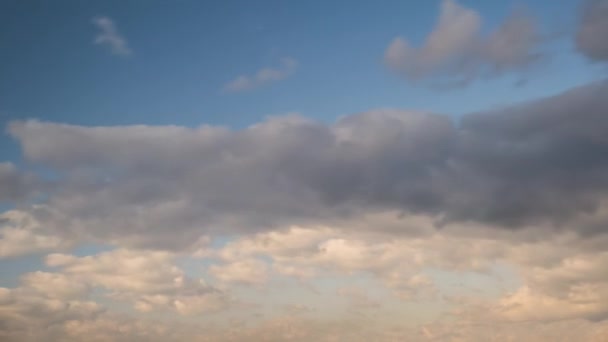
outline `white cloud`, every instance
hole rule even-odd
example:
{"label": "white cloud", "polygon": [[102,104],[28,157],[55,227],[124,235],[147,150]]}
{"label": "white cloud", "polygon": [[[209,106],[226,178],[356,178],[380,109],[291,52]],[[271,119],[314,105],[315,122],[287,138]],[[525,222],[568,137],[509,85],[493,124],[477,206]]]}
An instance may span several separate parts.
{"label": "white cloud", "polygon": [[442,82],[451,82],[455,84],[466,84],[478,77],[498,75],[508,71],[516,71],[525,69],[540,58],[538,50],[540,35],[533,20],[521,12],[515,12],[499,27],[487,36],[482,36],[482,18],[475,10],[463,7],[454,0],[442,0],[440,15],[435,27],[420,47],[415,47],[404,37],[395,37],[386,50],[384,60],[388,67],[402,76],[411,80],[436,79]]}
{"label": "white cloud", "polygon": [[254,259],[245,259],[243,260],[238,260],[222,265],[212,265],[209,269],[209,273],[215,277],[219,281],[224,283],[243,284],[251,285],[256,284],[262,284],[266,282],[268,277],[268,267],[266,263],[260,260]]}
{"label": "white cloud", "polygon": [[181,314],[194,314],[217,311],[225,308],[231,300],[227,295],[207,284],[201,279],[194,279],[187,277],[181,269],[174,265],[175,255],[167,252],[118,249],[92,256],[80,257],[63,254],[51,254],[46,257],[46,262],[48,266],[59,268],[58,274],[39,274],[29,275],[25,280],[40,279],[68,279],[74,285],[78,284],[82,287],[103,289],[111,299],[131,302],[135,309],[145,312],[156,310],[174,310]]}
{"label": "white cloud", "polygon": [[[224,291],[230,291],[233,285],[246,286],[264,285],[270,291],[294,291],[272,280],[275,275],[298,276],[284,273],[276,265],[289,266],[297,270],[311,270],[308,280],[329,275],[342,286],[333,293],[319,293],[320,298],[314,303],[294,296],[289,303],[293,307],[288,318],[271,315],[262,320],[252,318],[257,305],[272,305],[267,295],[254,298],[254,306],[238,308],[245,316],[245,325],[206,327],[211,320],[200,318],[204,328],[187,327],[187,322],[166,323],[132,322],[133,317],[121,321],[137,325],[127,328],[96,304],[90,301],[93,288],[101,289],[108,299],[128,303],[141,313],[155,312],[187,315],[215,312],[231,305],[225,294],[187,275],[176,264],[176,254],[165,252],[120,249],[84,257],[67,254],[51,254],[44,260],[52,270],[24,274],[20,287],[0,290],[0,316],[13,327],[35,318],[40,329],[50,322],[34,311],[40,305],[62,311],[61,303],[74,303],[74,309],[80,305],[93,310],[59,314],[62,329],[57,334],[69,334],[76,340],[86,331],[102,336],[122,329],[123,334],[147,335],[153,333],[161,340],[188,340],[205,335],[213,341],[255,340],[274,339],[295,341],[361,339],[380,341],[407,340],[413,341],[462,339],[468,341],[534,337],[540,341],[551,341],[552,331],[538,331],[539,324],[550,324],[556,329],[581,326],[587,328],[567,336],[592,341],[601,341],[608,328],[601,323],[580,323],[577,319],[599,320],[608,313],[608,275],[605,271],[607,252],[603,251],[607,237],[584,238],[565,232],[534,241],[524,232],[471,231],[466,225],[437,232],[430,221],[417,217],[391,217],[395,220],[404,220],[420,226],[415,235],[399,238],[385,232],[358,232],[339,227],[299,227],[244,236],[217,248],[210,244],[196,254],[212,264],[210,274],[222,282]],[[418,332],[415,324],[397,324],[413,315],[410,305],[435,306],[453,296],[435,285],[432,277],[425,274],[428,269],[440,270],[463,283],[464,287],[451,289],[464,296],[462,300],[452,300],[440,311],[448,316],[424,321]],[[492,264],[506,264],[520,276],[521,288],[509,287],[492,295],[479,295],[476,281],[465,280],[475,274],[494,278]],[[333,305],[332,298],[336,294],[349,305],[343,310],[313,319],[297,313],[303,308],[316,307],[315,316]],[[358,279],[358,273],[368,279],[365,287],[351,283],[349,279]],[[379,215],[376,222],[367,219],[368,225],[386,224],[387,218]],[[488,287],[498,287],[503,284],[496,278]],[[388,292],[372,285],[377,280]],[[220,316],[225,324],[229,316]],[[173,329],[184,329],[179,334]]]}
{"label": "white cloud", "polygon": [[0,259],[19,256],[39,252],[45,252],[63,249],[68,247],[73,244],[68,237],[61,237],[44,231],[44,229],[37,220],[26,212],[15,210],[11,210],[0,214]]}
{"label": "white cloud", "polygon": [[226,84],[223,88],[223,92],[239,92],[249,90],[286,79],[296,71],[299,62],[292,58],[282,58],[279,67],[266,67],[259,70],[254,75],[243,75],[239,76],[232,81]]}
{"label": "white cloud", "polygon": [[122,56],[129,56],[133,54],[127,40],[118,30],[113,20],[107,17],[101,16],[93,19],[93,24],[100,30],[95,38],[94,43],[109,48],[112,54]]}

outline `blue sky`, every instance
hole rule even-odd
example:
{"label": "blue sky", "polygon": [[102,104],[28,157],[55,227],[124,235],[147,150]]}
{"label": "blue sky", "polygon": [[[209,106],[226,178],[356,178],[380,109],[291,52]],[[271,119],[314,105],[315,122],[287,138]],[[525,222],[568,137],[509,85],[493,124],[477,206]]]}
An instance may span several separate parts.
{"label": "blue sky", "polygon": [[[0,2],[0,255],[0,323],[0,340],[21,337],[19,328],[27,321],[35,338],[75,342],[151,336],[163,341],[192,341],[208,332],[196,324],[219,324],[213,341],[244,341],[267,336],[305,336],[294,341],[353,340],[351,333],[368,340],[449,341],[457,337],[485,342],[488,338],[550,341],[576,331],[571,340],[608,336],[608,321],[594,318],[608,316],[608,279],[605,275],[608,235],[603,227],[608,221],[608,166],[604,133],[608,134],[605,42],[600,38],[608,20],[606,0],[486,1],[482,0],[384,1],[155,1],[8,0]],[[56,323],[37,315],[38,307],[60,318]],[[122,337],[125,321],[140,329]],[[466,80],[446,90],[441,80]],[[583,12],[585,4],[593,4],[597,19]],[[231,326],[238,319],[248,328]]]}
{"label": "blue sky", "polygon": [[[0,13],[3,59],[0,84],[2,122],[17,119],[31,118],[88,125],[128,124],[134,123],[199,125],[205,123],[241,127],[258,121],[266,116],[296,112],[325,121],[333,121],[339,116],[381,107],[418,108],[450,114],[459,114],[557,92],[575,84],[584,83],[595,76],[582,58],[572,55],[570,44],[564,39],[557,39],[549,45],[556,53],[548,64],[536,71],[538,76],[525,87],[513,87],[514,80],[508,77],[478,83],[469,88],[440,93],[430,89],[410,85],[387,72],[381,62],[386,45],[397,35],[403,35],[415,42],[422,41],[435,22],[439,1],[386,1],[380,6],[367,2],[356,6],[347,1],[333,1],[329,3],[282,1],[235,1],[216,3],[201,1],[148,1],[144,4],[135,2],[109,1],[82,4],[76,1],[6,1]],[[295,74],[282,82],[241,94],[221,94],[219,90],[225,83],[239,75],[279,64],[279,59],[286,56],[298,59],[299,67]],[[573,15],[577,10],[577,1],[567,0],[557,6],[551,1],[536,1],[526,4],[549,34],[555,34],[574,25]],[[134,53],[126,58],[112,55],[101,46],[92,44],[97,31],[91,19],[101,15],[112,18]],[[483,13],[485,29],[495,28],[514,5],[506,2],[466,1],[462,3]]]}

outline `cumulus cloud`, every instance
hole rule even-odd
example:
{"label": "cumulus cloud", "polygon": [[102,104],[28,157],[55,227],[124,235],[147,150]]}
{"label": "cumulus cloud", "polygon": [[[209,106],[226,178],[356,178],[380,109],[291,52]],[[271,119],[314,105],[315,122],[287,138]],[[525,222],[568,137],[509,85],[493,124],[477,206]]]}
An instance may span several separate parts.
{"label": "cumulus cloud", "polygon": [[86,320],[93,319],[103,312],[103,308],[95,302],[69,299],[66,297],[61,299],[49,296],[27,287],[11,289],[0,287],[0,338],[4,341],[32,341],[41,340],[56,341],[61,340],[62,331],[56,325],[73,320]]}
{"label": "cumulus cloud", "polygon": [[[444,115],[398,110],[379,110],[348,116],[328,125],[295,116],[277,117],[238,131],[206,126],[197,128],[136,126],[86,127],[35,121],[13,122],[9,133],[19,141],[28,161],[53,169],[62,176],[46,202],[26,211],[50,233],[132,246],[178,249],[190,245],[204,235],[255,232],[288,225],[334,223],[376,213],[395,211],[432,217],[437,226],[449,226],[461,222],[513,229],[530,229],[537,226],[594,234],[604,231],[608,167],[607,119],[606,82],[599,82],[533,102],[495,111],[467,115],[457,124]],[[396,235],[410,230],[405,225],[390,228]]]}
{"label": "cumulus cloud", "polygon": [[[532,322],[548,324],[582,340],[601,341],[606,335],[606,325],[597,322],[608,314],[608,276],[605,271],[607,236],[582,237],[570,232],[546,235],[541,239],[532,239],[523,231],[488,235],[483,231],[472,234],[462,234],[467,227],[436,231],[431,220],[414,217],[399,218],[394,214],[392,221],[405,220],[420,227],[425,233],[399,238],[392,234],[313,226],[271,231],[238,238],[222,246],[207,245],[197,256],[219,267],[212,274],[226,274],[225,284],[251,285],[250,279],[259,279],[255,265],[246,260],[265,260],[265,286],[272,290],[284,287],[269,282],[270,272],[287,277],[300,277],[293,273],[283,273],[279,265],[289,265],[296,269],[311,270],[313,275],[336,275],[346,278],[360,275],[369,280],[364,290],[354,284],[340,287],[333,293],[319,294],[323,299],[303,307],[291,304],[288,316],[272,316],[260,320],[246,316],[247,324],[237,325],[222,317],[225,326],[206,326],[210,321],[201,317],[198,329],[179,322],[153,324],[130,317],[118,319],[90,299],[96,287],[108,299],[130,304],[140,312],[212,313],[229,304],[215,289],[187,276],[176,265],[175,255],[168,252],[119,249],[83,257],[67,254],[50,254],[44,259],[50,270],[24,274],[20,287],[0,290],[0,301],[5,297],[0,314],[9,327],[0,327],[1,336],[24,336],[19,327],[29,317],[37,322],[37,331],[54,332],[62,341],[77,340],[86,332],[107,340],[155,340],[232,341],[269,339],[302,341],[317,340],[372,340],[379,341],[410,340],[415,341],[464,339],[468,341],[503,340],[536,337],[539,342],[557,336],[551,329],[540,331]],[[493,267],[502,262],[521,276],[520,283],[493,294],[479,295],[475,275],[496,276]],[[403,323],[403,317],[410,317],[412,302],[431,307],[445,300],[450,300],[446,319],[437,319],[419,326]],[[440,294],[433,277],[424,273],[430,270],[442,270],[444,279],[457,279],[464,285],[457,293],[470,296],[459,301],[449,298],[449,293]],[[93,310],[50,316],[39,315],[29,306],[54,305],[55,310],[67,310],[58,303],[70,303],[72,311],[85,304]],[[313,309],[316,317],[328,308],[335,310],[331,301],[335,294],[347,302],[345,311],[331,311],[331,319],[324,316],[312,319],[305,314]],[[385,297],[373,283],[378,280],[394,297]],[[505,285],[496,278],[490,287]],[[379,224],[388,219],[380,215],[375,222]],[[568,332],[565,327],[586,327]],[[268,298],[262,297],[260,303],[267,305]],[[52,323],[48,317],[57,317]],[[112,334],[122,335],[113,339]]]}
{"label": "cumulus cloud", "polygon": [[259,70],[254,75],[242,75],[231,81],[224,86],[223,91],[232,93],[245,91],[260,87],[265,85],[283,80],[292,75],[296,70],[298,66],[297,60],[288,57],[281,59],[279,67],[266,67]]}
{"label": "cumulus cloud", "polygon": [[97,27],[99,31],[95,38],[94,42],[95,44],[104,46],[108,48],[113,55],[126,56],[132,55],[132,51],[127,40],[118,30],[113,20],[104,16],[93,18],[93,24]]}
{"label": "cumulus cloud", "polygon": [[[79,257],[63,254],[51,254],[46,257],[46,262],[48,266],[59,268],[59,275],[69,280],[73,286],[104,289],[109,297],[114,299],[131,302],[136,310],[146,312],[156,310],[172,310],[185,315],[217,311],[225,308],[230,303],[230,298],[220,291],[208,285],[201,279],[197,280],[187,277],[181,269],[174,265],[174,255],[167,252],[153,251],[138,251],[119,249],[93,256]],[[33,279],[45,279],[56,276],[52,274],[42,277],[38,273]],[[52,291],[53,281],[46,285]]]}
{"label": "cumulus cloud", "polygon": [[529,67],[541,57],[539,50],[541,36],[537,29],[535,21],[522,11],[516,11],[489,35],[482,35],[482,18],[478,12],[460,5],[454,0],[442,0],[440,14],[435,27],[420,47],[415,47],[406,38],[396,37],[386,49],[384,59],[386,65],[401,76],[413,81],[436,78],[456,84],[464,85],[479,77],[495,76],[510,71],[520,71]]}
{"label": "cumulus cloud", "polygon": [[16,210],[11,210],[0,214],[0,259],[13,257],[40,252],[45,252],[63,249],[72,245],[72,240],[66,236],[61,237],[45,231],[43,227],[30,215],[25,212]]}
{"label": "cumulus cloud", "polygon": [[[136,126],[90,127],[31,120],[10,122],[8,132],[21,146],[26,167],[51,171],[56,176],[46,181],[10,163],[0,163],[0,205],[9,204],[0,215],[0,259],[45,252],[42,266],[0,286],[0,340],[5,341],[381,341],[453,341],[558,340],[605,341],[608,337],[608,139],[608,83],[604,81],[524,104],[467,115],[458,120],[442,114],[402,110],[377,110],[346,116],[329,125],[295,115],[270,118],[239,131],[222,127]],[[516,12],[489,35],[482,35],[480,14],[446,0],[437,26],[419,49],[400,37],[387,50],[387,64],[410,79],[429,79],[442,72],[464,81],[527,67],[537,59],[538,35],[533,19]],[[576,46],[592,60],[603,60],[601,44],[594,32],[602,31],[602,1],[588,2]],[[295,71],[298,63],[288,59],[280,66],[237,79],[226,91],[243,91],[283,79]],[[131,50],[108,18],[95,21],[103,32],[97,42],[127,56]],[[69,249],[82,242],[108,246],[109,250],[86,255]]]}
{"label": "cumulus cloud", "polygon": [[584,3],[582,17],[580,21],[578,31],[576,35],[576,46],[582,53],[592,60],[599,61],[604,61],[608,60],[608,43],[605,38],[608,34],[608,1],[604,0],[589,0]]}
{"label": "cumulus cloud", "polygon": [[[557,331],[567,331],[573,339],[599,341],[606,337],[608,312],[608,275],[604,266],[608,261],[608,139],[607,82],[586,85],[546,98],[497,110],[469,114],[456,121],[445,115],[405,110],[377,110],[346,116],[329,125],[293,115],[272,118],[238,131],[221,127],[135,126],[91,127],[36,121],[10,122],[8,130],[22,148],[25,162],[59,175],[46,185],[32,180],[12,164],[0,164],[0,176],[12,202],[36,192],[45,194],[34,205],[26,202],[1,214],[0,258],[46,251],[45,269],[24,274],[18,287],[0,289],[0,340],[82,340],[87,333],[94,340],[149,340],[237,340],[460,340],[475,341],[519,339],[556,340],[554,331],[539,331],[533,323],[549,324]],[[305,292],[306,306],[274,297],[265,301],[250,294],[287,285]],[[148,319],[166,314],[204,317],[205,328],[152,324]],[[79,242],[103,243],[116,249],[88,256],[67,252],[67,248]],[[408,317],[421,304],[438,320],[419,317],[405,327],[394,318]],[[134,316],[119,319],[104,307],[125,303]],[[320,313],[338,303],[333,319],[310,319],[304,308]],[[361,291],[355,280],[364,281],[375,291]],[[271,306],[288,312],[288,317],[273,316]],[[215,321],[248,323],[212,327]],[[328,293],[324,278],[338,283]],[[249,301],[235,298],[235,293],[256,297]],[[47,332],[43,338],[28,329]],[[576,334],[571,327],[583,327]]]}

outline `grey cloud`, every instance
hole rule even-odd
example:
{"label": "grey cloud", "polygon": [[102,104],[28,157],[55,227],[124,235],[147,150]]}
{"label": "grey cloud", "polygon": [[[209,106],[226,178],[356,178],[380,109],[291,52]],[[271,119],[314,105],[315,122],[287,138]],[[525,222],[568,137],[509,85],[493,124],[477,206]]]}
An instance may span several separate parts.
{"label": "grey cloud", "polygon": [[12,124],[10,131],[22,144],[25,155],[30,161],[53,167],[66,176],[66,181],[58,186],[45,207],[36,208],[35,214],[47,225],[62,231],[109,240],[152,239],[150,243],[181,244],[192,241],[203,232],[270,228],[278,224],[293,224],[303,220],[321,220],[357,212],[359,205],[384,206],[401,202],[417,209],[424,209],[424,202],[432,202],[423,187],[430,179],[425,168],[442,163],[454,131],[448,118],[436,115],[394,111],[380,111],[347,118],[330,127],[298,117],[275,118],[242,131],[235,132],[211,128],[141,127],[89,128],[32,121]]}
{"label": "grey cloud", "polygon": [[24,200],[37,188],[41,186],[38,181],[38,180],[33,174],[21,172],[14,164],[7,162],[0,162],[0,204],[4,202],[14,202]]}
{"label": "grey cloud", "polygon": [[64,176],[45,204],[31,211],[49,230],[122,244],[177,248],[193,242],[202,234],[259,231],[292,224],[328,222],[337,218],[354,218],[370,212],[393,210],[432,216],[440,223],[473,222],[510,228],[522,228],[540,224],[589,232],[603,230],[601,222],[579,227],[574,220],[595,212],[608,190],[608,102],[604,94],[608,93],[608,83],[600,82],[538,101],[498,111],[467,115],[457,126],[446,116],[418,112],[379,110],[345,117],[330,126],[295,116],[273,118],[240,131],[209,127],[194,128],[133,126],[119,127],[84,127],[32,121],[11,123],[10,132],[21,143],[25,156],[29,161],[51,167]]}
{"label": "grey cloud", "polygon": [[576,46],[582,53],[592,60],[599,61],[604,61],[608,60],[608,41],[606,38],[608,35],[608,1],[604,0],[590,0],[585,2],[582,16],[576,37]]}
{"label": "grey cloud", "polygon": [[429,80],[438,81],[441,86],[465,85],[480,77],[493,77],[508,71],[523,71],[539,61],[542,56],[539,49],[543,39],[534,20],[522,10],[516,11],[491,33],[484,36],[482,32],[482,18],[475,10],[463,7],[454,0],[444,0],[441,4],[440,14],[435,27],[420,47],[413,46],[406,38],[400,37],[395,38],[385,51],[384,61],[388,68],[411,81]]}
{"label": "grey cloud", "polygon": [[554,97],[493,113],[469,115],[463,119],[460,132],[459,149],[454,162],[475,176],[470,190],[478,188],[479,196],[470,203],[462,202],[456,206],[463,206],[464,210],[453,210],[452,214],[469,219],[479,219],[490,222],[500,222],[512,226],[523,225],[528,220],[549,220],[557,223],[582,213],[595,210],[601,198],[605,198],[608,187],[608,141],[605,136],[608,131],[608,103],[604,95],[608,90],[608,83],[603,82],[569,91]]}

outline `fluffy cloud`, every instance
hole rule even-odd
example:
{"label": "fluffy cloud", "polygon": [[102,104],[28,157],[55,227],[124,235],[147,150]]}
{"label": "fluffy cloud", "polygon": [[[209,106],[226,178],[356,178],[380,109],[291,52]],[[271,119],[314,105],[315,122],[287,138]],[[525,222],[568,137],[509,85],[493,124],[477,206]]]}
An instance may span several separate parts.
{"label": "fluffy cloud", "polygon": [[[26,287],[13,289],[0,288],[0,338],[4,341],[34,341],[42,339],[51,341],[58,340],[62,332],[59,325],[70,320],[84,320],[93,319],[103,312],[103,308],[95,302],[70,299],[66,297],[61,299],[51,296],[47,296],[37,290]],[[56,280],[51,285],[57,284]]]}
{"label": "fluffy cloud", "polygon": [[608,1],[604,0],[590,0],[585,2],[583,13],[576,37],[576,47],[591,60],[602,61],[608,60],[608,44],[605,38],[608,34]]}
{"label": "fluffy cloud", "polygon": [[[340,287],[333,293],[317,294],[322,300],[304,307],[292,305],[287,317],[271,316],[262,320],[247,316],[243,325],[232,323],[223,315],[221,321],[227,325],[210,326],[209,315],[200,316],[200,328],[188,327],[186,323],[153,323],[127,318],[118,319],[90,300],[98,288],[106,299],[128,303],[141,312],[212,313],[230,304],[224,293],[187,276],[176,265],[175,255],[167,252],[118,249],[84,257],[67,254],[51,254],[44,259],[51,270],[28,273],[23,276],[20,288],[2,289],[5,300],[0,311],[7,327],[0,327],[1,336],[24,336],[19,322],[35,319],[39,331],[52,331],[57,340],[79,340],[87,331],[101,341],[121,332],[133,340],[186,340],[191,341],[292,340],[296,341],[362,339],[382,341],[404,340],[437,341],[460,339],[469,341],[504,340],[534,336],[541,341],[557,336],[551,329],[539,331],[534,322],[552,326],[582,340],[601,341],[607,331],[604,323],[594,323],[608,315],[608,275],[605,270],[607,234],[587,238],[567,231],[532,239],[526,231],[506,232],[484,229],[472,233],[467,225],[436,231],[430,218],[392,215],[392,220],[418,226],[415,235],[399,238],[389,233],[353,231],[342,227],[296,227],[240,237],[220,247],[209,244],[198,251],[196,256],[218,267],[209,272],[227,285],[259,285],[260,278],[269,290],[283,288],[270,277],[280,275],[313,282],[318,276],[361,277],[380,282],[392,297],[387,297],[375,286],[358,287],[353,284]],[[519,282],[493,294],[478,294],[476,276],[497,277],[494,267],[503,263],[520,277]],[[409,317],[412,303],[433,306],[447,300],[449,304],[442,309],[448,318],[409,324],[402,323],[402,317]],[[40,305],[58,310],[90,308],[81,312],[56,314],[54,323],[46,316],[37,314]],[[463,288],[447,290],[433,270],[443,272],[445,279],[458,279]],[[330,301],[336,294],[348,304],[344,311],[333,312],[336,304]],[[389,219],[383,215],[367,220],[366,225],[385,224]],[[287,267],[311,272],[305,275],[282,271]],[[309,318],[307,312],[323,313],[332,317]],[[504,285],[498,277],[488,286],[494,288]],[[257,303],[268,305],[269,298],[263,296]],[[450,299],[453,290],[464,299]],[[565,327],[586,327],[570,332]],[[59,303],[74,303],[60,308]],[[256,311],[249,307],[250,316]]]}
{"label": "fluffy cloud", "polygon": [[132,54],[132,51],[128,44],[128,42],[124,36],[119,33],[113,20],[107,17],[97,17],[93,19],[93,24],[100,30],[94,40],[95,44],[104,46],[111,50],[111,54],[122,56],[128,56]]}
{"label": "fluffy cloud", "polygon": [[292,58],[282,58],[279,67],[266,67],[259,70],[254,75],[242,75],[233,80],[225,85],[223,89],[224,92],[239,92],[249,90],[256,88],[285,79],[293,74],[297,70],[298,62]]}
{"label": "fluffy cloud", "polygon": [[515,12],[497,29],[486,36],[482,36],[482,18],[475,10],[463,7],[453,0],[444,0],[441,4],[440,15],[435,27],[420,47],[414,47],[406,38],[398,37],[393,40],[386,50],[384,59],[387,66],[399,74],[411,80],[418,80],[437,77],[459,84],[466,84],[478,77],[497,75],[510,70],[522,70],[539,60],[540,54],[538,49],[541,38],[534,21],[521,11]]}
{"label": "fluffy cloud", "polygon": [[44,228],[30,215],[25,212],[16,210],[11,210],[0,214],[0,259],[35,253],[62,249],[70,246],[73,241],[66,236],[62,237],[44,231]]}
{"label": "fluffy cloud", "polygon": [[[183,271],[173,264],[175,256],[167,252],[147,251],[135,251],[119,249],[93,256],[79,257],[63,254],[51,254],[45,259],[48,266],[60,268],[60,274],[74,284],[80,284],[89,288],[100,288],[106,291],[109,298],[131,301],[137,310],[145,312],[156,310],[174,310],[181,314],[193,314],[216,311],[224,308],[230,303],[230,298],[220,291],[208,285],[202,280],[191,279],[185,275]],[[32,279],[46,279],[39,276]]]}
{"label": "fluffy cloud", "polygon": [[[418,112],[391,110],[372,111],[342,118],[332,125],[326,125],[296,116],[277,117],[240,131],[204,126],[199,128],[134,126],[110,127],[85,127],[34,121],[13,122],[9,132],[19,141],[28,161],[53,169],[63,177],[56,183],[46,202],[25,211],[48,231],[58,235],[131,246],[179,249],[190,246],[204,235],[254,232],[292,225],[329,225],[360,220],[365,216],[397,211],[430,217],[438,227],[465,223],[510,229],[541,229],[575,230],[583,234],[602,233],[607,217],[605,208],[608,179],[607,102],[608,83],[600,82],[575,89],[549,98],[492,112],[465,115],[457,125],[446,116]],[[395,234],[411,232],[406,222],[385,228]],[[352,229],[369,230],[369,226],[352,223]]]}

